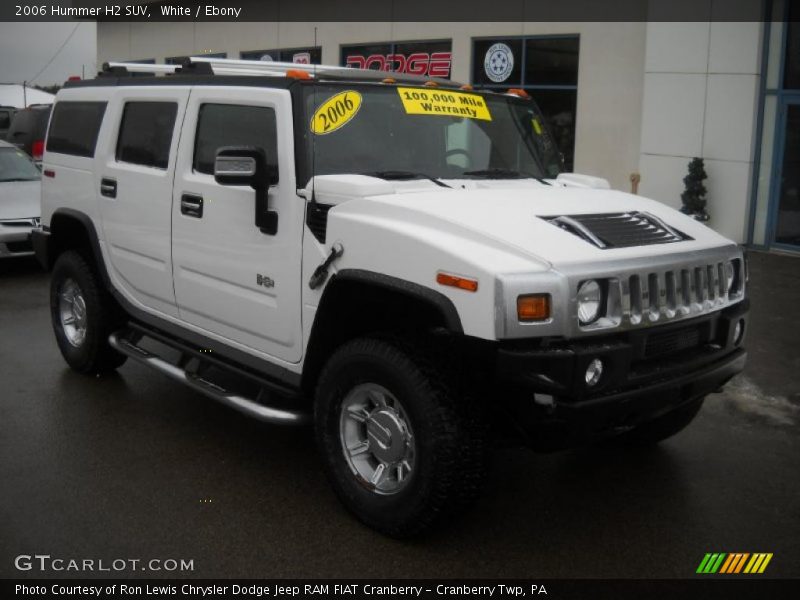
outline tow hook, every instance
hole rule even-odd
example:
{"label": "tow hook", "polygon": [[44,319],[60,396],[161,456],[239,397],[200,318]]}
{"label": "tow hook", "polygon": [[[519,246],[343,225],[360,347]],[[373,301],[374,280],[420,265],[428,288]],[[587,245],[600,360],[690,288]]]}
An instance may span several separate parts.
{"label": "tow hook", "polygon": [[323,284],[327,279],[330,265],[335,260],[343,255],[344,249],[341,243],[337,242],[332,245],[330,253],[323,263],[316,268],[309,281],[309,286],[311,289],[315,289]]}

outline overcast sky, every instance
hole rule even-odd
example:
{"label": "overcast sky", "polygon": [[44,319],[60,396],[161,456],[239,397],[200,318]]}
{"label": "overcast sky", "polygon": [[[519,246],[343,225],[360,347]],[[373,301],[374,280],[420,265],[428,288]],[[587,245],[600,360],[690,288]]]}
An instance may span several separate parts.
{"label": "overcast sky", "polygon": [[[25,81],[39,85],[62,84],[71,74],[80,76],[83,65],[88,78],[96,72],[96,22],[82,21],[78,22],[20,23],[0,22],[0,83],[21,83]],[[77,24],[77,30],[50,64],[34,81],[30,81],[56,54],[59,48],[71,34]]]}

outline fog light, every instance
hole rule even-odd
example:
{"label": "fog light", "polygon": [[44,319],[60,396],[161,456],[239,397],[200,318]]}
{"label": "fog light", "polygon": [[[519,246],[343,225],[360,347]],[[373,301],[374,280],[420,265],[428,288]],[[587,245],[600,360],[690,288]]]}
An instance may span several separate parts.
{"label": "fog light", "polygon": [[603,370],[603,364],[600,359],[594,358],[589,364],[585,373],[585,382],[588,387],[592,387],[598,383],[601,378]]}
{"label": "fog light", "polygon": [[736,324],[734,329],[733,336],[733,343],[738,346],[741,342],[743,337],[744,331],[744,321],[740,319]]}

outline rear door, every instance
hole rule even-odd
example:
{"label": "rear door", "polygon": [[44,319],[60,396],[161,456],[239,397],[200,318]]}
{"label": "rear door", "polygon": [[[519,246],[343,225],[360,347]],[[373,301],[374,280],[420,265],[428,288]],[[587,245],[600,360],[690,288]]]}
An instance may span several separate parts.
{"label": "rear door", "polygon": [[[173,200],[173,260],[175,292],[181,319],[246,350],[255,351],[288,362],[299,362],[302,350],[300,285],[304,200],[297,196],[294,168],[294,148],[290,93],[281,89],[196,86],[191,92],[178,157]],[[264,149],[269,163],[278,165],[279,183],[269,189],[269,209],[278,213],[278,229],[275,235],[264,233],[255,225],[255,191],[248,186],[224,186],[216,183],[213,176],[214,157],[218,148],[224,146],[256,146]]]}
{"label": "rear door", "polygon": [[172,278],[171,243],[171,206],[173,181],[179,134],[189,92],[188,88],[151,88],[119,87],[109,103],[107,118],[114,126],[99,161],[95,182],[109,260],[116,285],[136,304],[172,316],[177,316]]}

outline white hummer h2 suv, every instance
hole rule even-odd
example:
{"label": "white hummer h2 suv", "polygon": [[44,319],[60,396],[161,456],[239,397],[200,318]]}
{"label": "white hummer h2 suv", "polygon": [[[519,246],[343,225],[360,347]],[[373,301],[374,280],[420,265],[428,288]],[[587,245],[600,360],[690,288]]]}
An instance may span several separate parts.
{"label": "white hummer h2 suv", "polygon": [[42,229],[32,235],[38,258],[52,272],[51,309],[56,341],[68,365],[90,375],[118,368],[129,357],[253,417],[273,423],[313,422],[328,477],[345,506],[366,524],[394,537],[415,535],[469,503],[479,491],[491,444],[499,439],[545,450],[611,438],[629,444],[655,443],[677,433],[692,421],[706,397],[743,369],[746,356],[742,344],[747,327],[746,270],[742,249],[707,227],[659,202],[611,190],[603,179],[561,172],[561,159],[536,103],[522,91],[478,92],[450,81],[332,67],[191,58],[184,66],[110,64],[93,80],[66,83],[55,99],[43,163]]}

